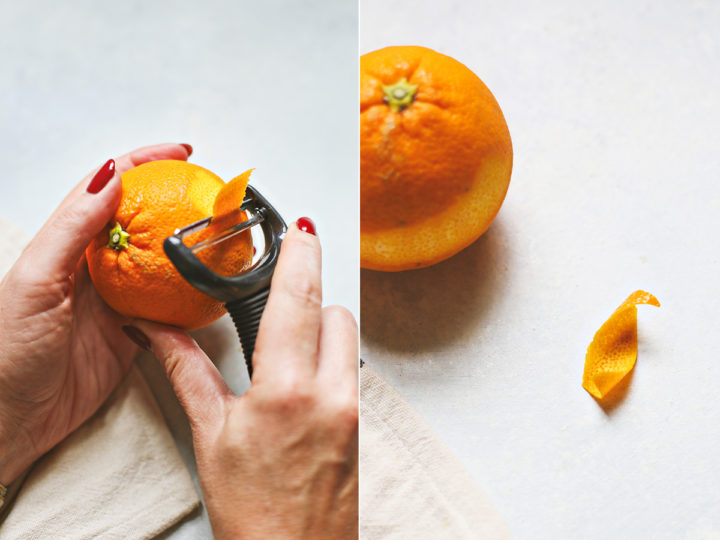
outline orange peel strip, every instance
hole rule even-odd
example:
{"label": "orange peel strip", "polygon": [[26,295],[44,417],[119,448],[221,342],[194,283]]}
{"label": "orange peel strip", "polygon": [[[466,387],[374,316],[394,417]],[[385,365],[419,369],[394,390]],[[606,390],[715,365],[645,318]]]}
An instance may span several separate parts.
{"label": "orange peel strip", "polygon": [[638,290],[631,294],[615,311],[596,333],[587,351],[583,375],[583,388],[596,398],[602,400],[635,366],[637,355],[637,304],[649,304],[660,308],[660,303],[653,295],[642,290]]}
{"label": "orange peel strip", "polygon": [[220,217],[231,213],[239,209],[242,204],[250,177],[254,169],[249,169],[236,177],[222,187],[220,191],[216,195],[213,206],[213,217]]}

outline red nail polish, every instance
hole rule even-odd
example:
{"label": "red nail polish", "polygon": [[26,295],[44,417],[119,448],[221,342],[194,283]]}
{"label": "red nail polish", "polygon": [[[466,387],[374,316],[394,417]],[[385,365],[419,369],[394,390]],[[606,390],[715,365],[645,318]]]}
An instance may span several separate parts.
{"label": "red nail polish", "polygon": [[193,147],[190,144],[184,143],[179,144],[186,149],[188,156],[192,155],[193,151]]}
{"label": "red nail polish", "polygon": [[87,192],[93,194],[100,192],[113,177],[115,173],[115,163],[113,159],[110,159],[99,169],[90,182],[87,187]]}
{"label": "red nail polish", "polygon": [[142,331],[135,327],[128,325],[122,326],[122,331],[137,345],[143,349],[149,351],[152,349],[150,340]]}
{"label": "red nail polish", "polygon": [[296,222],[297,227],[302,231],[306,232],[313,235],[317,236],[316,229],[314,222],[310,218],[304,217],[300,217]]}

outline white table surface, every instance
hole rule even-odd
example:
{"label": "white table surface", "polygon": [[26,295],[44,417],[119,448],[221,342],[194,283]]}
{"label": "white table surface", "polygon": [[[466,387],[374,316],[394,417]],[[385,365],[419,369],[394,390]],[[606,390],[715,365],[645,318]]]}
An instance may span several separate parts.
{"label": "white table surface", "polygon": [[[25,2],[2,2],[0,21],[0,164],[0,212],[33,235],[65,195],[85,174],[116,154],[157,142],[188,142],[196,148],[191,161],[209,168],[227,180],[250,167],[256,167],[252,181],[289,221],[305,215],[314,219],[323,246],[324,298],[326,304],[342,304],[359,314],[357,80],[357,4],[354,0],[301,2],[171,1],[146,2],[137,0],[114,2],[32,0]],[[233,327],[227,317],[195,334],[237,393],[246,390],[247,378]],[[187,422],[163,374],[152,357],[142,356],[139,360],[192,474],[196,476]],[[211,538],[208,522],[202,511],[169,535],[173,538]]]}
{"label": "white table surface", "polygon": [[[455,257],[430,269],[394,274],[361,272],[363,357],[408,399],[459,457],[494,502],[517,539],[720,539],[720,400],[717,389],[720,340],[716,302],[720,288],[720,177],[720,4],[705,1],[663,2],[641,0],[618,2],[459,2],[362,0],[360,53],[389,45],[412,44],[429,46],[463,61],[485,81],[503,107],[513,140],[515,163],[508,195],[496,222],[479,241]],[[640,287],[657,295],[662,308],[639,307],[639,357],[626,400],[605,412],[581,387],[585,351],[595,332],[627,295]]]}

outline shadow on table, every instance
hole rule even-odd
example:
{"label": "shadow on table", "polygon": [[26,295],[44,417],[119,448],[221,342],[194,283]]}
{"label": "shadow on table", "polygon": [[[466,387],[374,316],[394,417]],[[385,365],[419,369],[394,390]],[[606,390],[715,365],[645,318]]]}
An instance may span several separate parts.
{"label": "shadow on table", "polygon": [[490,311],[493,304],[501,294],[507,271],[506,237],[501,222],[496,221],[480,239],[456,255],[443,262],[424,269],[399,272],[382,272],[361,270],[361,336],[364,341],[387,349],[407,352],[441,350],[450,342],[460,339],[475,328]]}

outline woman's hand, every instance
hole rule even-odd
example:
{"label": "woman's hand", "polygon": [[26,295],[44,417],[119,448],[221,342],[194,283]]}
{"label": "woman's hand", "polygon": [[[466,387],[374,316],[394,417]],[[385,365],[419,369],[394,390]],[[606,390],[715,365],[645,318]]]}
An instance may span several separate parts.
{"label": "woman's hand", "polygon": [[240,398],[233,394],[209,359],[186,333],[144,321],[133,322],[149,339],[155,354],[161,361],[191,424],[198,470],[210,520],[217,538],[269,539],[320,538],[344,539],[358,537],[358,340],[356,323],[346,308],[334,307],[321,308],[320,245],[316,237],[292,225],[284,240],[265,312],[262,318],[253,359],[254,371],[251,388]]}
{"label": "woman's hand", "polygon": [[140,149],[108,162],[91,177],[85,178],[68,196],[30,243],[0,284],[0,483],[8,485],[33,462],[65,437],[95,412],[128,370],[137,349],[120,330],[127,320],[109,308],[98,295],[89,277],[84,251],[91,240],[109,221],[118,207],[121,195],[120,174],[144,162],[160,159],[187,159],[191,149],[188,145],[164,144]]}

